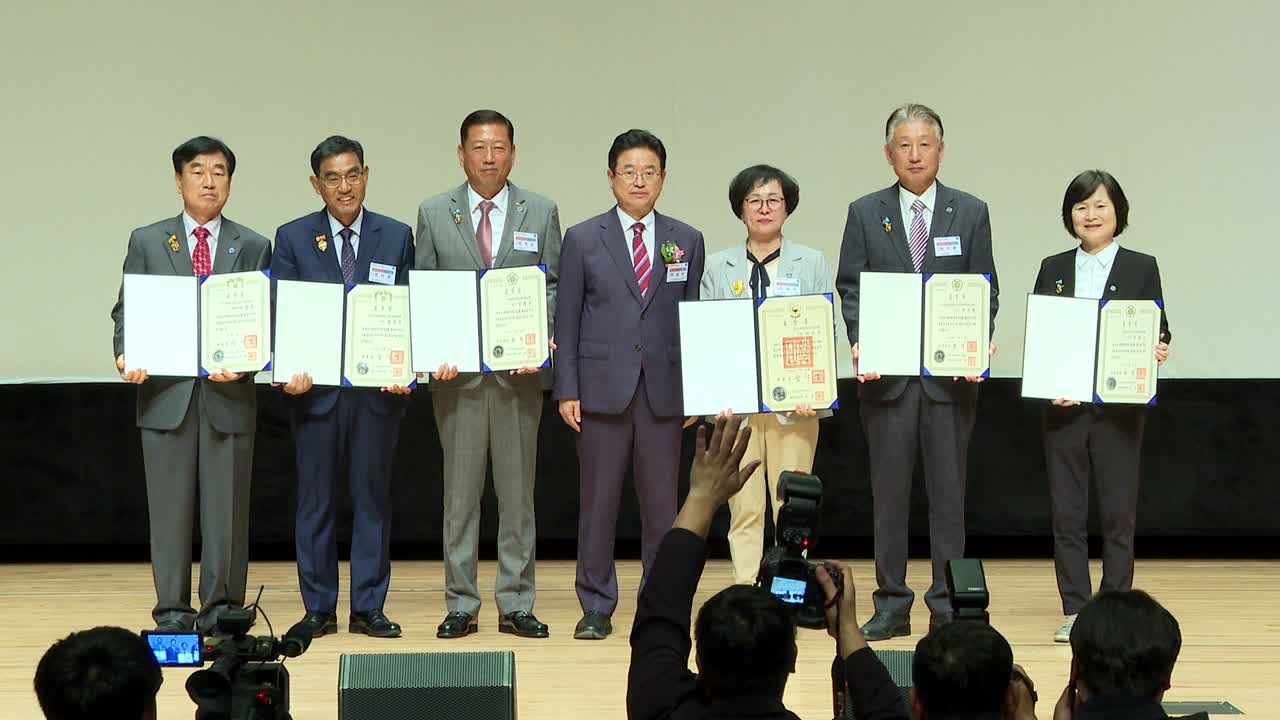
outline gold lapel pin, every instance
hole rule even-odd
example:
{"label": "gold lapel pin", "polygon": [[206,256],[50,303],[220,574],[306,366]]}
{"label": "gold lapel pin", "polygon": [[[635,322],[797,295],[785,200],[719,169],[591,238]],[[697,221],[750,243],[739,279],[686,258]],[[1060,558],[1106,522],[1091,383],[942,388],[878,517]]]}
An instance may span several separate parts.
{"label": "gold lapel pin", "polygon": [[323,253],[327,251],[328,242],[325,234],[321,234],[316,236],[315,240],[318,250]]}
{"label": "gold lapel pin", "polygon": [[176,235],[172,234],[168,237],[167,243],[172,252],[178,252],[180,249],[180,245],[177,239]]}

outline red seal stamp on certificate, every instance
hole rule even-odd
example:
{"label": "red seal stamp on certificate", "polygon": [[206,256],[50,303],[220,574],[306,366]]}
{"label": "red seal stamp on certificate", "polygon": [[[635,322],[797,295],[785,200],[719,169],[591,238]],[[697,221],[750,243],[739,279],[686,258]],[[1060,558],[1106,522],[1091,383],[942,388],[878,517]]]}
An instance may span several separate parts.
{"label": "red seal stamp on certificate", "polygon": [[804,368],[812,368],[814,363],[813,352],[813,339],[809,337],[791,337],[782,339],[783,359],[783,367],[787,369]]}
{"label": "red seal stamp on certificate", "polygon": [[812,384],[825,384],[825,370],[820,369],[816,369],[812,371]]}
{"label": "red seal stamp on certificate", "polygon": [[525,336],[525,345],[535,345],[537,340],[537,335],[534,333],[527,333]]}
{"label": "red seal stamp on certificate", "polygon": [[258,348],[258,337],[255,333],[254,335],[246,335],[244,339],[244,344],[245,348],[249,349]]}
{"label": "red seal stamp on certificate", "polygon": [[394,350],[390,352],[390,359],[389,361],[393,364],[403,364],[404,360],[404,351],[400,350]]}

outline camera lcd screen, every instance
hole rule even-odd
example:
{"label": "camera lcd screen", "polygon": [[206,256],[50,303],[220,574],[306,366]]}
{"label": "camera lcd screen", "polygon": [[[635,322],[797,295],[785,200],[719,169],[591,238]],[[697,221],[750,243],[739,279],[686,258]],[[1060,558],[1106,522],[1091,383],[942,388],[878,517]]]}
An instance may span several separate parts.
{"label": "camera lcd screen", "polygon": [[144,635],[152,652],[162,667],[199,667],[203,665],[201,635],[195,632],[169,633],[144,631]]}
{"label": "camera lcd screen", "polygon": [[804,602],[806,590],[806,580],[775,576],[772,580],[770,592],[786,603],[799,605]]}

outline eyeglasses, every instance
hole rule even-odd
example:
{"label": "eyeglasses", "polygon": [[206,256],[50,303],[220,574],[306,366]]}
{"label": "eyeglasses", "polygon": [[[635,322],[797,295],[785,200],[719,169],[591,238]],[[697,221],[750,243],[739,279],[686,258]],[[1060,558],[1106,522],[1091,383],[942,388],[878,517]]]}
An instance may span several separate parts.
{"label": "eyeglasses", "polygon": [[362,184],[364,180],[364,176],[363,172],[352,172],[342,176],[326,176],[321,179],[322,184],[329,189],[335,189],[339,187],[344,180],[352,187],[356,187]]}
{"label": "eyeglasses", "polygon": [[784,197],[772,196],[765,198],[755,196],[745,198],[744,204],[750,209],[754,211],[759,211],[763,205],[771,211],[775,211],[783,207],[785,203]]}
{"label": "eyeglasses", "polygon": [[657,170],[650,168],[640,172],[630,169],[615,172],[615,176],[621,178],[627,183],[633,183],[638,177],[642,177],[647,183],[656,180],[660,174]]}

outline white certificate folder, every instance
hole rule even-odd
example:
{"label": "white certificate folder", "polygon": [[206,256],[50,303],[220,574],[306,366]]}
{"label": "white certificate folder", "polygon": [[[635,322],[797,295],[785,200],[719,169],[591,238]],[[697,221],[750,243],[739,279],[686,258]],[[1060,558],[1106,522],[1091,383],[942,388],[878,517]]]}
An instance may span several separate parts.
{"label": "white certificate folder", "polygon": [[861,272],[860,277],[858,342],[859,356],[857,368],[859,373],[876,372],[883,376],[919,376],[921,371],[922,318],[923,308],[923,276],[918,273]]}
{"label": "white certificate folder", "polygon": [[1022,396],[1027,398],[1071,400],[1090,403],[1094,398],[1094,379],[1098,334],[1098,301],[1092,299],[1029,294],[1027,300],[1023,363]]}
{"label": "white certificate folder", "polygon": [[279,280],[276,289],[276,321],[274,345],[273,380],[278,383],[288,383],[294,374],[308,373],[315,385],[341,386],[342,341],[345,293],[342,284]]}
{"label": "white certificate folder", "polygon": [[124,333],[124,351],[126,370],[145,369],[150,376],[195,377],[199,376],[198,278],[194,276],[170,276],[135,274],[125,274],[123,278],[123,294],[125,314]]}
{"label": "white certificate folder", "polygon": [[679,317],[684,415],[714,415],[731,408],[737,415],[760,412],[760,401],[756,346],[755,303],[751,298],[679,302]]}
{"label": "white certificate folder", "polygon": [[429,270],[409,272],[410,302],[410,314],[412,326],[412,357],[415,371],[425,373],[435,372],[442,363],[456,366],[460,372],[481,372],[478,273],[473,271]]}

